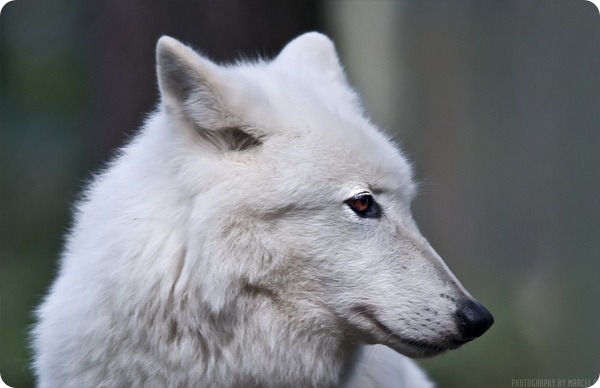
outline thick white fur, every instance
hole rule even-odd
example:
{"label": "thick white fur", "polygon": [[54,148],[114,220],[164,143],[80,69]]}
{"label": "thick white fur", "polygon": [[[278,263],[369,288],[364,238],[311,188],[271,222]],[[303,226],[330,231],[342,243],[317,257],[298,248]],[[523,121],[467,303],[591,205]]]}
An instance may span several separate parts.
{"label": "thick white fur", "polygon": [[[292,41],[274,61],[218,66],[175,40],[164,36],[158,43],[157,54],[161,104],[139,133],[95,179],[76,208],[75,219],[62,259],[60,273],[38,312],[39,321],[34,330],[35,368],[40,387],[329,386],[431,386],[422,372],[399,352],[411,356],[431,355],[448,348],[447,341],[458,331],[454,316],[457,300],[469,296],[416,228],[408,208],[415,191],[408,162],[364,116],[359,99],[348,84],[330,40],[319,33],[308,33]],[[360,218],[343,202],[357,193],[370,191],[383,210],[382,218]]]}

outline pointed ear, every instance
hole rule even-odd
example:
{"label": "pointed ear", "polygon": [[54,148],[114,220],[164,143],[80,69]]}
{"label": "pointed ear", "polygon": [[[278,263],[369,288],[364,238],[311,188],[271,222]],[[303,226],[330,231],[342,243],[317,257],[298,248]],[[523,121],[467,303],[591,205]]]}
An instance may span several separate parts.
{"label": "pointed ear", "polygon": [[156,51],[158,80],[162,101],[166,108],[168,113],[178,118],[182,118],[193,124],[201,140],[210,147],[220,150],[243,150],[260,145],[261,141],[259,136],[249,132],[238,123],[231,122],[226,103],[227,90],[225,79],[220,73],[219,66],[204,58],[188,47],[173,38],[164,36],[159,39]]}
{"label": "pointed ear", "polygon": [[183,116],[204,128],[215,128],[228,125],[224,121],[226,115],[226,108],[223,103],[223,83],[220,79],[218,66],[175,39],[164,36],[159,39],[156,50],[158,81],[162,100],[169,112]]}
{"label": "pointed ear", "polygon": [[341,65],[333,43],[327,36],[317,32],[310,32],[302,35],[288,43],[274,61],[275,64],[285,69],[293,69],[295,75],[299,75],[314,83],[318,89],[326,90],[328,104],[338,109],[349,109],[354,113],[362,114],[363,108],[360,99],[351,86]]}
{"label": "pointed ear", "polygon": [[285,66],[293,66],[307,72],[311,75],[347,83],[344,71],[339,61],[333,42],[326,36],[317,32],[309,32],[298,37],[288,43],[274,61]]}

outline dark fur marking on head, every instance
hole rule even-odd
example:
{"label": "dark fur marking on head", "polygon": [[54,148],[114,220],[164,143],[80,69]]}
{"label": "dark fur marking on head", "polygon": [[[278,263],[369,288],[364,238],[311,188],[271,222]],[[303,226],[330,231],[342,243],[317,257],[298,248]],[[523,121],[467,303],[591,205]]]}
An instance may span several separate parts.
{"label": "dark fur marking on head", "polygon": [[263,144],[260,138],[246,132],[241,127],[227,127],[214,130],[204,129],[199,129],[198,133],[200,137],[218,149],[226,151],[243,151],[257,147]]}

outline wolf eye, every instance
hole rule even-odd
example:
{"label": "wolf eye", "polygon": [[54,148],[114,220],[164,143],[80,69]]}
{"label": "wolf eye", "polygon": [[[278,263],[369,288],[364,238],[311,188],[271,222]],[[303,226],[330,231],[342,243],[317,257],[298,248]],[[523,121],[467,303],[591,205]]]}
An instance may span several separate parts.
{"label": "wolf eye", "polygon": [[365,218],[379,218],[381,215],[381,209],[370,193],[364,192],[355,195],[344,202],[360,217]]}

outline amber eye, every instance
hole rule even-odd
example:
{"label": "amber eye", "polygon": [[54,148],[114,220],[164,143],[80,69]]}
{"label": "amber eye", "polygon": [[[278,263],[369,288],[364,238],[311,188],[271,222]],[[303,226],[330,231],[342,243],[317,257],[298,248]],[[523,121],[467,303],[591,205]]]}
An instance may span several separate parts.
{"label": "amber eye", "polygon": [[368,211],[371,206],[371,202],[372,198],[368,195],[364,194],[360,195],[358,195],[352,198],[347,201],[348,205],[356,212],[362,213]]}
{"label": "amber eye", "polygon": [[379,206],[371,194],[367,192],[357,194],[344,202],[359,216],[365,218],[378,218],[381,214],[381,210]]}

